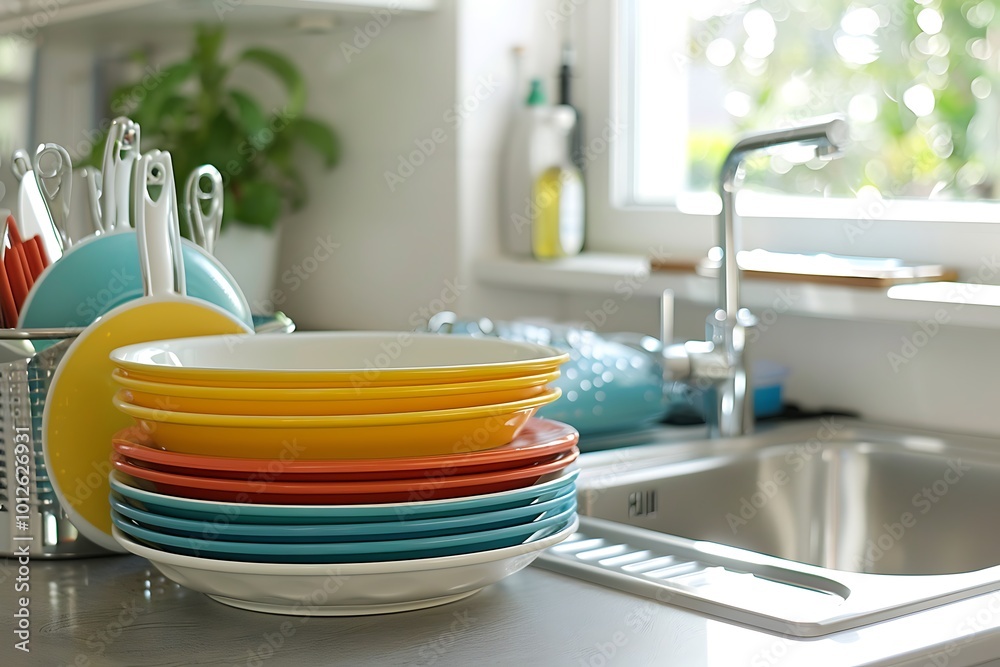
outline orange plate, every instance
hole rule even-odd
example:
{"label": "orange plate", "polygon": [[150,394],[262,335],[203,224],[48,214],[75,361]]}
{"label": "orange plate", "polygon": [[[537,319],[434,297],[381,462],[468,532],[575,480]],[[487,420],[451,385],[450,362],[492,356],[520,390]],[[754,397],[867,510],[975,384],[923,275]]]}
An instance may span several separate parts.
{"label": "orange plate", "polygon": [[549,463],[537,464],[511,470],[428,479],[345,482],[273,482],[220,479],[174,474],[147,469],[130,463],[117,453],[112,455],[112,463],[117,470],[138,480],[144,480],[152,490],[168,495],[187,498],[228,502],[275,504],[362,504],[424,501],[493,493],[530,486],[546,475],[563,470],[578,458],[579,450],[575,447]]}
{"label": "orange plate", "polygon": [[232,458],[179,453],[157,449],[151,437],[134,427],[120,431],[113,440],[114,450],[137,466],[169,473],[227,479],[306,482],[365,481],[400,479],[424,479],[507,470],[551,461],[576,445],[579,435],[573,427],[551,420],[531,419],[513,442],[495,449],[439,456],[378,459],[316,460],[300,460],[292,449],[275,459]]}

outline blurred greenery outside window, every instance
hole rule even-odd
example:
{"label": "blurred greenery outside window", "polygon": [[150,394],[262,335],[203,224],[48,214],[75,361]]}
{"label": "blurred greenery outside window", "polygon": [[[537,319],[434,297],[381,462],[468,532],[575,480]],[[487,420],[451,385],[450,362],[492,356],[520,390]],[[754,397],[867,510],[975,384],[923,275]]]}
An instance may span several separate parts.
{"label": "blurred greenery outside window", "polygon": [[704,0],[680,3],[657,0],[623,0],[620,6],[619,54],[629,75],[621,91],[630,120],[631,150],[625,167],[629,199],[636,204],[675,204],[714,196],[719,166],[740,133],[790,125],[815,116],[841,112],[851,121],[853,142],[842,159],[828,163],[782,154],[753,160],[748,169],[748,184],[756,191],[799,195],[913,197],[959,200],[1000,199],[1000,0]]}

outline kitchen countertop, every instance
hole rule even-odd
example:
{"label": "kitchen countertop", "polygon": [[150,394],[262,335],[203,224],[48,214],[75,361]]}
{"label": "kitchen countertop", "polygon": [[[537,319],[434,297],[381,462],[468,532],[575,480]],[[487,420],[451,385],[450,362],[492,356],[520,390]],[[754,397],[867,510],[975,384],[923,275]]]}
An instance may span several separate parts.
{"label": "kitchen countertop", "polygon": [[451,665],[495,664],[604,667],[608,665],[662,665],[721,667],[896,665],[948,667],[983,664],[1000,656],[1000,591],[886,622],[813,640],[797,640],[764,633],[532,567],[467,599],[437,608],[400,614],[347,618],[309,618],[263,614],[231,608],[168,581],[144,560],[132,555],[65,561],[30,562],[30,654],[15,649],[15,610],[17,562],[0,558],[0,665],[242,665],[252,667],[287,665]]}

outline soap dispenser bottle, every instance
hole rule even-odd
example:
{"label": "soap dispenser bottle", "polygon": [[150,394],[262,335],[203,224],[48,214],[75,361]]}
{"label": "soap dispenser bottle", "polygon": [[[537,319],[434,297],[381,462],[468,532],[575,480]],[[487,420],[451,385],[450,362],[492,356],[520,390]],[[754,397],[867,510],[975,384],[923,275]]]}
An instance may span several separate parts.
{"label": "soap dispenser bottle", "polygon": [[503,150],[501,209],[501,241],[505,253],[513,256],[532,257],[532,184],[540,172],[552,163],[553,156],[544,135],[546,122],[551,107],[547,106],[541,79],[533,79],[530,83],[530,90],[526,98],[522,98],[511,111],[510,129]]}
{"label": "soap dispenser bottle", "polygon": [[[536,259],[547,260],[576,255],[582,250],[584,243],[585,211],[584,188],[582,173],[574,163],[569,150],[564,150],[556,163],[544,169],[536,178],[532,190],[532,253]],[[552,108],[548,121],[551,135],[564,147],[569,148],[571,135],[576,125],[577,117],[572,107],[561,105]]]}

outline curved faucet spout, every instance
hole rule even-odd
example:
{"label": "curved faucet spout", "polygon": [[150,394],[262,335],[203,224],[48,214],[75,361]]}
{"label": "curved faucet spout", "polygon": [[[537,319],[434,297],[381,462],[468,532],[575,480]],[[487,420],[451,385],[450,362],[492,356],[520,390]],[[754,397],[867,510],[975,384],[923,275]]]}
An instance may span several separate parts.
{"label": "curved faucet spout", "polygon": [[745,135],[734,145],[724,162],[719,176],[719,193],[722,199],[722,208],[718,222],[718,233],[719,245],[723,253],[719,276],[719,307],[725,311],[727,320],[735,320],[740,307],[740,274],[736,256],[742,247],[742,231],[735,212],[735,195],[743,176],[743,162],[751,153],[774,150],[787,145],[814,146],[817,156],[823,159],[834,159],[840,156],[850,140],[850,129],[848,124],[840,115],[822,119],[815,119],[806,124]]}
{"label": "curved faucet spout", "polygon": [[[740,306],[741,277],[737,259],[741,246],[741,228],[735,210],[735,194],[743,175],[743,162],[750,153],[773,150],[788,145],[813,147],[818,157],[829,160],[839,157],[849,141],[849,126],[841,117],[832,117],[798,126],[747,135],[732,148],[723,165],[719,179],[719,191],[723,203],[718,225],[718,241],[722,254],[719,276],[719,308],[709,316],[706,326],[706,344],[670,345],[670,340],[664,339],[664,361],[667,373],[675,379],[711,387],[711,399],[715,408],[705,407],[712,436],[733,437],[747,434],[753,431],[753,388],[749,344],[754,338],[748,334],[756,325],[756,320],[750,312]],[[670,304],[665,299],[664,310]]]}

